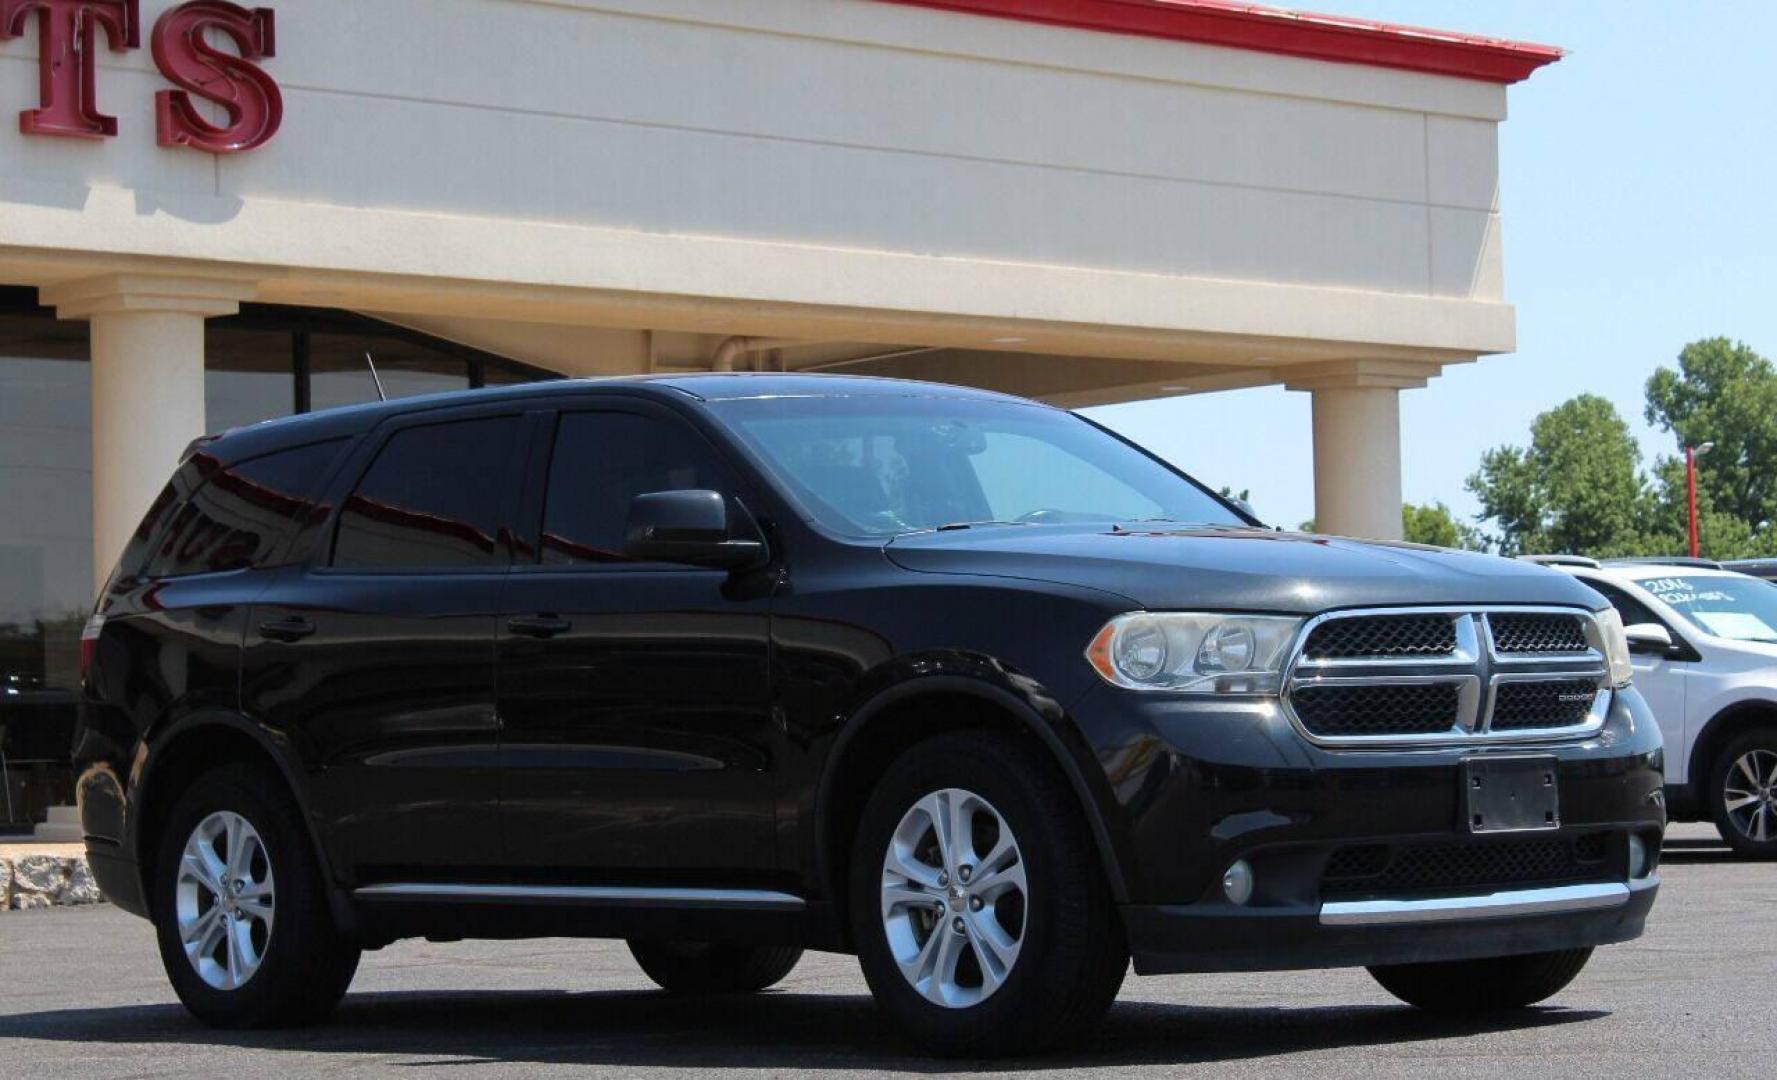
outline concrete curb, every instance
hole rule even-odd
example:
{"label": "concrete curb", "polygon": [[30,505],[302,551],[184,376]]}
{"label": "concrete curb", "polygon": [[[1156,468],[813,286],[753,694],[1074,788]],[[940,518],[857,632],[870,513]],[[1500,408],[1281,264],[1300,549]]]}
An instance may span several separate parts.
{"label": "concrete curb", "polygon": [[0,846],[0,912],[61,906],[93,904],[102,900],[83,851],[79,845],[24,844]]}

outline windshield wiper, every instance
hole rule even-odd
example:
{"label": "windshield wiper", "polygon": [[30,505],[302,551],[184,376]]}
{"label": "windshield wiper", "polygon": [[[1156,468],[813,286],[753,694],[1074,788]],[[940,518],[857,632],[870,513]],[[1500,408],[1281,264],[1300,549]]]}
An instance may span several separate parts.
{"label": "windshield wiper", "polygon": [[999,520],[980,520],[949,523],[938,526],[932,531],[939,532],[965,530],[980,526],[1031,526],[1036,523],[1030,522]]}

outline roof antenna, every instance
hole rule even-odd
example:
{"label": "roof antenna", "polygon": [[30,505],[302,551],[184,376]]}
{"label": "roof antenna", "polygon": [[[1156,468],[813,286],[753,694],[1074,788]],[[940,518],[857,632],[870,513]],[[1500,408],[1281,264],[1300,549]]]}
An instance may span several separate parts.
{"label": "roof antenna", "polygon": [[378,394],[379,400],[386,403],[387,399],[386,393],[372,355],[370,351],[366,351],[364,356]]}

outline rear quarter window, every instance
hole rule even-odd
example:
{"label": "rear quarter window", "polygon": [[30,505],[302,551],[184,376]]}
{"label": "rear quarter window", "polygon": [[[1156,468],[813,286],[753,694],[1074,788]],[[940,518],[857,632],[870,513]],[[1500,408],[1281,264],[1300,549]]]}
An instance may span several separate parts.
{"label": "rear quarter window", "polygon": [[175,478],[164,487],[127,541],[118,563],[119,573],[126,579],[144,574],[147,563],[154,553],[153,542],[183,504],[183,489],[179,479]]}
{"label": "rear quarter window", "polygon": [[286,549],[313,509],[315,497],[346,440],[330,440],[257,457],[225,469],[211,468],[209,478],[176,510],[148,562],[146,577],[162,578],[229,571],[268,565]]}

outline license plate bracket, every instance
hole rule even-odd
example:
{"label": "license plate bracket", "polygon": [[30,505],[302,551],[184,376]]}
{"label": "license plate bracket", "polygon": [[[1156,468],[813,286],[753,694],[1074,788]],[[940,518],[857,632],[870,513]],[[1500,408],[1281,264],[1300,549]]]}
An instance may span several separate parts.
{"label": "license plate bracket", "polygon": [[1461,778],[1466,824],[1472,834],[1489,834],[1553,830],[1560,828],[1558,760],[1554,755],[1526,755],[1522,756],[1469,758],[1462,761]]}

